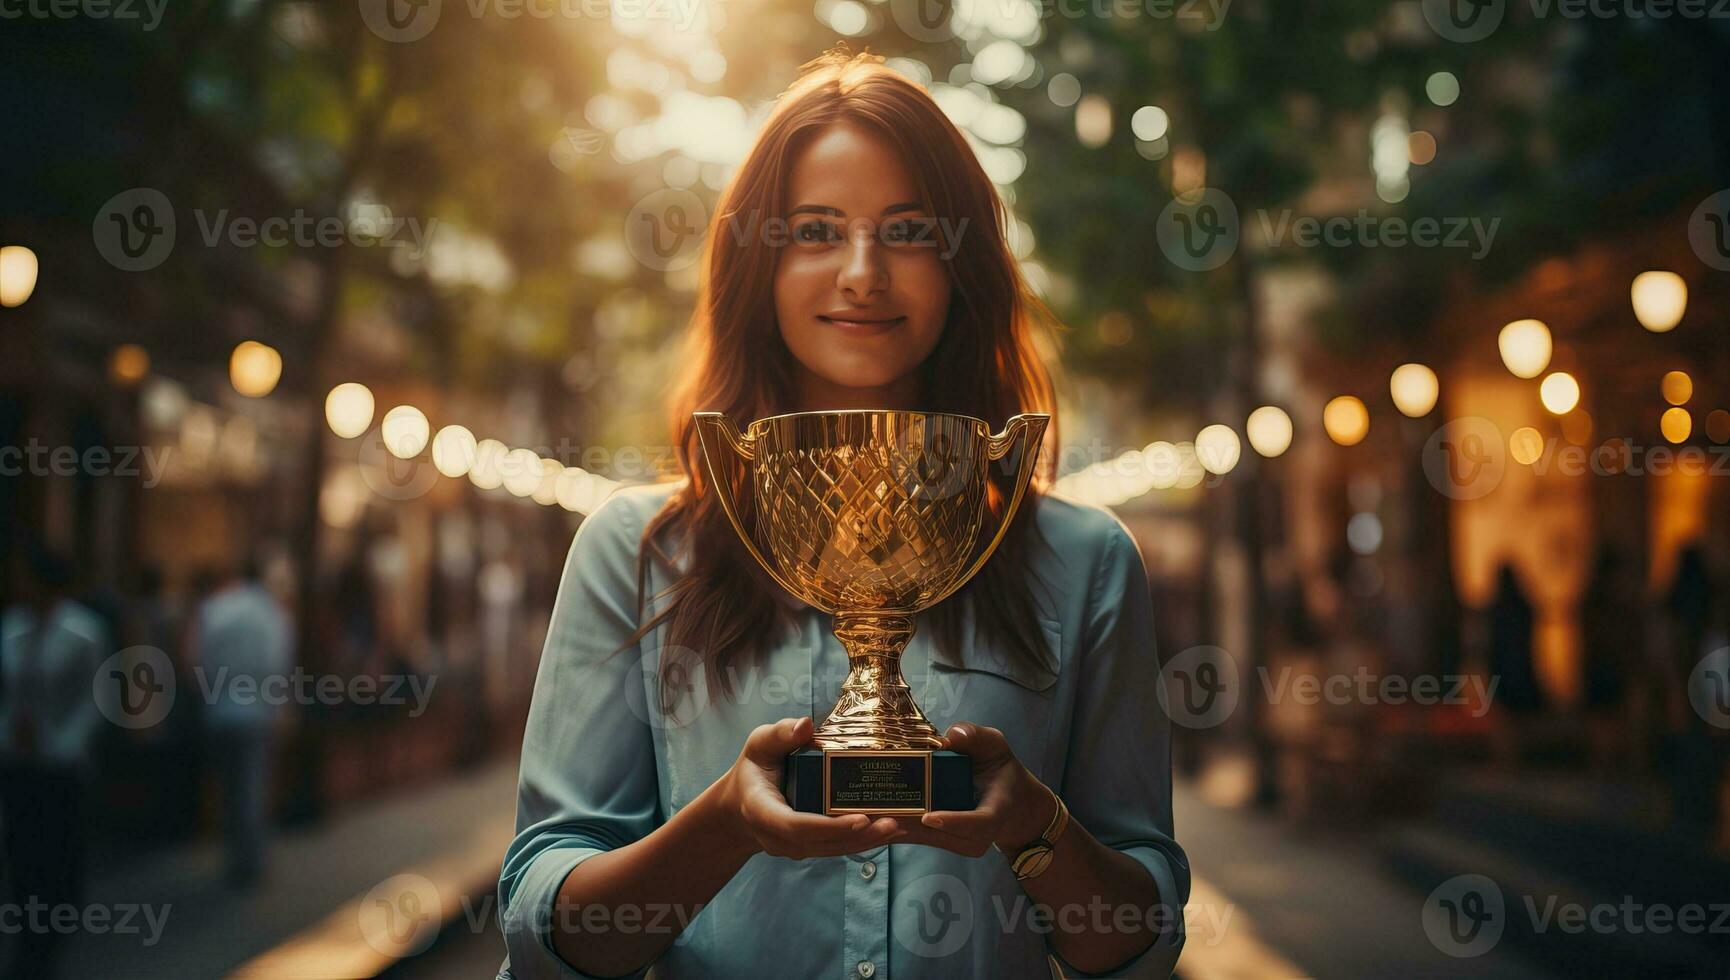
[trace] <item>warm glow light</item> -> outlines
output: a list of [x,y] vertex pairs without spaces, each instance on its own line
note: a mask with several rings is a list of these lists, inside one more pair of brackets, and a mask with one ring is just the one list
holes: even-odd
[[435,468],[446,477],[456,478],[468,474],[474,465],[477,454],[477,440],[470,430],[460,425],[447,425],[440,429],[432,441],[432,458]]
[[1580,386],[1574,377],[1565,372],[1555,372],[1545,377],[1540,386],[1540,400],[1546,409],[1556,415],[1564,415],[1571,411],[1578,403],[1580,398]]
[[386,412],[381,424],[381,435],[388,450],[394,455],[403,459],[414,459],[424,450],[429,440],[430,426],[425,414],[415,406],[399,405]]
[[141,346],[134,344],[122,344],[114,349],[110,357],[108,368],[109,377],[117,386],[130,387],[140,382],[149,372],[150,360],[147,352]]
[[1369,427],[1369,416],[1363,401],[1353,396],[1339,396],[1328,402],[1324,409],[1323,418],[1324,427],[1330,437],[1341,446],[1353,446],[1362,441],[1367,435]]
[[18,245],[0,247],[0,307],[16,307],[22,305],[32,294],[37,281],[39,264],[35,253],[27,247]]
[[1687,302],[1687,284],[1677,273],[1666,271],[1647,271],[1636,276],[1631,286],[1631,298],[1636,317],[1647,330],[1657,333],[1668,332],[1678,324],[1685,313]]
[[1241,444],[1237,435],[1230,427],[1222,424],[1213,424],[1202,429],[1195,439],[1195,450],[1198,461],[1205,470],[1216,475],[1223,475],[1230,472],[1241,458]]
[[503,443],[493,439],[485,439],[477,444],[475,459],[468,473],[471,483],[479,489],[488,490],[499,488],[503,483],[503,468],[508,449]]
[[1553,346],[1550,330],[1543,322],[1533,319],[1526,319],[1510,323],[1503,327],[1498,336],[1498,345],[1502,361],[1510,372],[1521,378],[1532,378],[1538,376],[1548,365],[1551,357]]
[[357,382],[345,382],[333,387],[327,396],[325,410],[328,425],[336,435],[342,438],[354,438],[365,432],[371,423],[375,408],[374,396],[366,386]]
[[1097,94],[1089,94],[1082,98],[1076,108],[1074,120],[1078,141],[1092,149],[1103,145],[1110,140],[1112,128],[1112,106],[1104,96]]
[[1693,390],[1692,378],[1684,371],[1670,371],[1664,375],[1661,384],[1662,395],[1669,404],[1679,406],[1688,402],[1692,396]]
[[1409,363],[1397,367],[1390,377],[1390,394],[1397,408],[1407,417],[1418,418],[1429,413],[1435,405],[1439,395],[1439,384],[1435,372],[1423,364]]
[[557,502],[563,509],[573,512],[585,511],[593,479],[592,475],[579,467],[566,467],[558,476],[555,486],[555,495]]
[[557,482],[564,469],[563,465],[556,460],[549,458],[540,458],[541,470],[538,483],[532,494],[532,499],[537,503],[550,506],[557,503]]
[[281,356],[274,348],[256,341],[248,340],[237,345],[230,358],[230,379],[235,390],[243,396],[255,398],[264,397],[274,390],[281,376],[282,362]]
[[1252,412],[1246,421],[1246,435],[1250,444],[1259,455],[1271,458],[1279,456],[1289,448],[1292,439],[1293,429],[1289,415],[1277,406],[1263,406]]
[[1530,465],[1541,457],[1544,447],[1543,438],[1536,428],[1522,426],[1510,435],[1509,450],[1515,461],[1523,465]]
[[533,493],[540,484],[542,471],[540,457],[531,450],[521,448],[512,450],[506,454],[501,462],[500,471],[505,489],[515,496],[526,497]]
[[1660,428],[1665,439],[1674,444],[1682,443],[1688,439],[1692,431],[1692,419],[1690,414],[1685,408],[1673,407],[1666,410],[1661,417]]

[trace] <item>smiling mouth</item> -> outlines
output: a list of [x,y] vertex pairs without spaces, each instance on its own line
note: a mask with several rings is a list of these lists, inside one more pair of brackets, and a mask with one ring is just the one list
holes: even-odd
[[875,330],[886,329],[896,325],[905,320],[903,316],[870,318],[862,317],[836,317],[819,314],[818,319],[845,329],[868,330]]

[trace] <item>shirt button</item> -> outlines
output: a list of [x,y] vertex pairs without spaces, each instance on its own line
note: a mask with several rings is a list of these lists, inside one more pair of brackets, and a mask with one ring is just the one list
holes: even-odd
[[861,978],[869,978],[873,976],[875,972],[875,966],[873,962],[868,960],[862,960],[857,964],[856,971]]
[[870,880],[875,876],[876,870],[876,866],[874,861],[868,860],[862,863],[860,870],[861,877],[866,880]]

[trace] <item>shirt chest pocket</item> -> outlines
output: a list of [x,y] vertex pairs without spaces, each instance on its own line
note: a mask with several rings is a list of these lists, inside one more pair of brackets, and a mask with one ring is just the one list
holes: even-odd
[[973,630],[963,633],[969,640],[962,651],[943,651],[930,637],[917,634],[904,659],[904,673],[916,702],[940,733],[956,722],[971,722],[1001,729],[1020,760],[1032,767],[1045,756],[1058,688],[1057,682],[1062,656],[1062,628],[1056,620],[1041,619],[1033,647],[1040,656],[1030,663],[1025,654],[972,640]]

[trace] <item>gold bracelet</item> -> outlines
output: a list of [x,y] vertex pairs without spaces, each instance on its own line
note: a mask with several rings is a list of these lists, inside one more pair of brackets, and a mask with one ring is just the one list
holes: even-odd
[[1011,868],[1018,881],[1035,877],[1044,872],[1051,862],[1055,845],[1066,829],[1069,821],[1068,810],[1061,797],[1047,787],[1052,794],[1057,808],[1048,826],[1036,840],[1020,850],[1011,861]]

